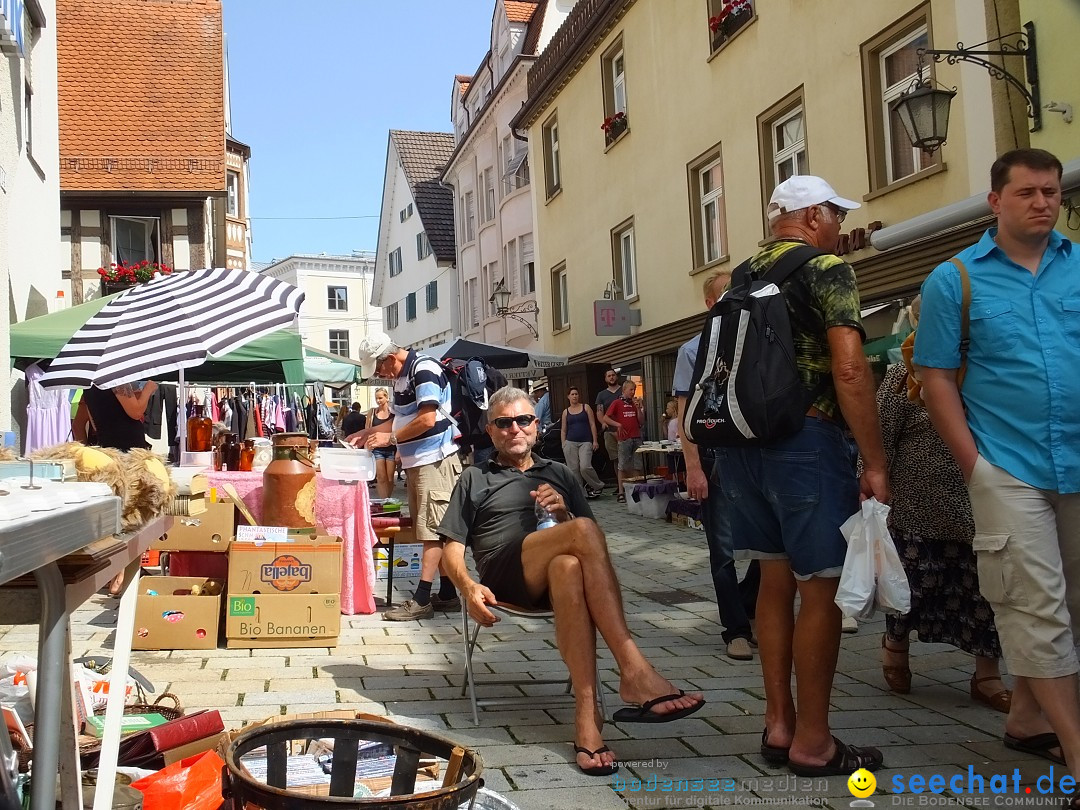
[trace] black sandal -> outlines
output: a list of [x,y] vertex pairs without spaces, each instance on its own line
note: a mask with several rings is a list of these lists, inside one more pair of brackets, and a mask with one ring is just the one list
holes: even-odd
[[769,765],[776,766],[782,766],[788,764],[789,747],[770,746],[767,741],[768,739],[768,728],[763,730],[760,748],[760,753],[762,757]]
[[[579,765],[577,766],[584,774],[592,776],[609,776],[619,771],[619,765],[616,761],[611,764],[595,766],[586,768]],[[606,744],[593,752],[576,744],[574,746],[575,755],[581,753],[593,758],[602,753],[611,752],[611,750]]]
[[833,737],[836,748],[834,756],[824,765],[807,765],[788,760],[788,767],[795,775],[805,777],[822,777],[842,775],[848,775],[862,768],[873,771],[881,767],[883,763],[883,754],[875,747],[859,747],[848,745]]

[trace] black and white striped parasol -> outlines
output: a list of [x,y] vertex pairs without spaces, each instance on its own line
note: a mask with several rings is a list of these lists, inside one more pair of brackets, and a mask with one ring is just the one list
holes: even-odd
[[305,294],[287,282],[243,270],[203,269],[156,277],[119,294],[77,330],[53,360],[40,382],[45,386],[110,388],[163,373],[200,366],[208,357],[226,354],[257,338],[294,323]]

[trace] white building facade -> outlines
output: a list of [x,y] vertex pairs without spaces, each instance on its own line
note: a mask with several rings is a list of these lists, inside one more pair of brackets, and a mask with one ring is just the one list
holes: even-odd
[[455,254],[452,193],[439,180],[454,145],[452,133],[393,131],[389,134],[380,221],[372,305],[381,309],[383,329],[400,346],[421,349],[441,343],[460,333],[457,275],[455,269]]
[[[375,266],[375,253],[370,251],[356,251],[352,255],[302,254],[294,255],[273,263],[260,271],[265,274],[298,286],[306,295],[298,320],[298,328],[304,345],[327,352],[356,359],[356,348],[363,337],[370,331],[382,329],[382,312],[370,304]],[[340,402],[359,401],[367,407],[373,406],[373,389],[358,387],[337,390],[331,398]]]
[[[0,280],[9,297],[10,321],[17,322],[54,311],[65,305],[60,234],[56,19],[55,0],[3,0],[0,4]],[[0,430],[11,430],[14,422],[24,422],[26,398],[20,374],[11,372],[9,358],[9,318],[1,318],[0,329],[0,390],[12,395],[0,397]]]
[[[533,205],[527,140],[522,133],[514,133],[509,124],[527,97],[527,72],[575,3],[571,0],[555,3],[495,1],[489,49],[474,76],[455,76],[450,112],[457,144],[442,180],[454,190],[458,282],[461,290],[461,335],[470,339],[528,349],[544,348],[536,333],[538,307]],[[501,317],[490,297],[500,281],[510,293],[509,308],[521,308],[518,317]]]

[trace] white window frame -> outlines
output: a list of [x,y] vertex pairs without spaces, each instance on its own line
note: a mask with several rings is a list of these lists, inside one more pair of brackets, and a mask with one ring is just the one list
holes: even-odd
[[[725,249],[723,228],[724,224],[724,186],[722,158],[719,156],[697,170],[697,187],[700,217],[701,235],[701,258],[706,265],[719,260],[724,254]],[[715,167],[720,169],[721,181],[719,186],[706,193],[704,189],[704,179]],[[716,242],[714,256],[709,245],[710,221],[715,222]],[[709,214],[709,206],[713,207],[714,215]]]
[[473,191],[467,191],[464,196],[465,198],[465,242],[472,242],[476,237],[476,220],[475,195]]
[[417,255],[418,261],[421,261],[429,257],[432,253],[432,248],[425,232],[421,231],[416,235]]
[[520,237],[521,278],[519,287],[521,295],[529,295],[536,291],[535,277],[534,244],[533,234],[529,233]]
[[391,251],[388,258],[389,277],[393,277],[399,275],[403,271],[401,252],[401,248],[399,247]]
[[232,170],[226,170],[227,202],[226,215],[239,219],[240,214],[239,197],[239,173]]
[[613,114],[622,113],[626,116],[627,110],[625,75],[625,64],[624,51],[621,49],[610,58],[610,68],[612,80],[612,94]]
[[[774,119],[770,124],[770,134],[772,149],[773,179],[774,187],[781,182],[781,166],[792,161],[794,170],[791,174],[799,174],[809,169],[809,164],[806,143],[806,121],[803,106],[800,104]],[[802,121],[802,135],[801,139],[779,150],[777,134],[785,124],[796,117],[800,117]],[[805,166],[800,171],[799,160],[800,153],[805,157]]]
[[126,258],[119,255],[117,248],[118,244],[117,235],[117,223],[122,222],[138,223],[145,228],[145,238],[146,260],[153,261],[160,261],[160,217],[110,216],[112,254],[118,263],[131,263],[143,260],[142,258]]
[[470,329],[479,326],[480,322],[478,301],[479,297],[479,279],[475,278],[470,278],[465,281],[465,294],[464,298],[466,321]]
[[504,246],[503,253],[503,265],[506,269],[506,278],[508,288],[512,294],[516,296],[519,290],[519,283],[520,279],[518,273],[513,272],[518,266],[518,247],[517,238],[509,240]]
[[[350,357],[349,353],[351,349],[349,329],[332,329],[328,331],[328,345],[330,353],[345,357]],[[342,341],[344,344],[344,350],[341,350]]]
[[617,276],[617,282],[621,288],[621,295],[624,300],[631,300],[637,297],[638,293],[634,227],[632,223],[615,231],[615,265]]
[[561,170],[559,152],[559,124],[557,116],[554,116],[542,125],[543,145],[545,162],[546,182],[546,197],[550,198],[561,189]]
[[[911,87],[916,77],[916,72],[907,75],[891,85],[886,86],[886,59],[920,37],[928,35],[928,26],[925,23],[879,52],[877,64],[881,89],[883,147],[885,159],[886,177],[888,184],[911,175],[896,176],[896,168],[894,164],[891,146],[892,140],[892,120],[890,104]],[[922,150],[912,146],[912,164],[914,168],[911,174],[915,174],[925,168],[923,164],[925,155]]]
[[481,218],[484,223],[494,220],[496,209],[496,191],[494,179],[494,171],[493,167],[487,167],[482,171],[481,178],[482,207],[481,214]]
[[[341,285],[328,285],[327,290],[327,307],[329,311],[348,312],[348,287]],[[341,291],[342,296],[338,298],[337,291]]]
[[569,296],[566,265],[563,264],[556,267],[552,273],[553,311],[553,331],[561,331],[570,328]]
[[386,327],[388,331],[399,327],[399,312],[398,303],[395,302],[386,307]]

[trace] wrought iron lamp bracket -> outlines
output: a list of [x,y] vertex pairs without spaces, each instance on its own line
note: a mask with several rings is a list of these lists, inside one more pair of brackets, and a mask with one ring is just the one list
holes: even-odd
[[[1004,35],[967,47],[959,41],[955,50],[927,49],[919,48],[920,74],[924,57],[930,57],[935,63],[944,62],[951,65],[961,62],[976,64],[986,69],[992,78],[1005,81],[1014,86],[1026,100],[1028,117],[1032,119],[1031,132],[1039,131],[1042,125],[1035,29],[1033,21],[1024,24],[1023,31]],[[1023,59],[1026,82],[1002,66],[991,61],[986,57],[1019,57]],[[995,43],[999,47],[992,49],[984,48]]]

